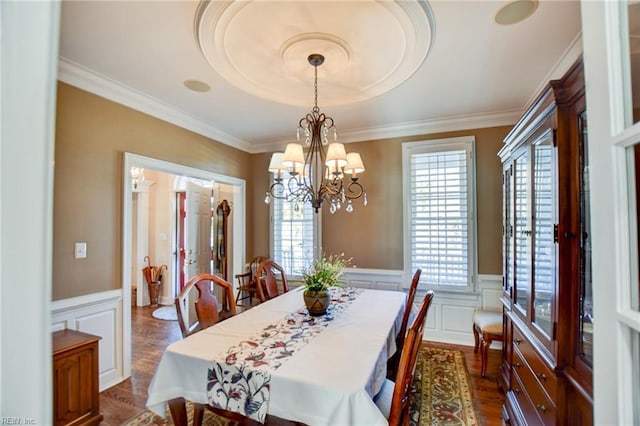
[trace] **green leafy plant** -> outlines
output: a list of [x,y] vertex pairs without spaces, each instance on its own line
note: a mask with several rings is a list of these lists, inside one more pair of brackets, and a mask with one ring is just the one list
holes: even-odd
[[343,273],[342,269],[350,264],[352,258],[346,259],[341,255],[323,255],[322,258],[314,260],[311,265],[304,268],[301,272],[304,280],[304,284],[307,289],[314,292],[325,291],[330,287],[340,286],[345,283],[341,279]]

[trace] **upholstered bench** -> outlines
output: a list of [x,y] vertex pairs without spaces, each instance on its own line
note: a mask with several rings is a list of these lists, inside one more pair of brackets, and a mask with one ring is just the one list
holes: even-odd
[[493,341],[503,341],[503,321],[502,312],[481,310],[477,309],[474,313],[473,326],[473,331],[475,342],[474,353],[477,353],[480,348],[481,358],[481,376],[485,377],[488,355],[488,349]]

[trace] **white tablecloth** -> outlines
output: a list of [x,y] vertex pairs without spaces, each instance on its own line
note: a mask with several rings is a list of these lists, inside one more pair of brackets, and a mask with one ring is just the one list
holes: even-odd
[[[387,421],[372,401],[372,397],[379,391],[386,376],[386,361],[395,351],[395,337],[399,330],[406,299],[404,292],[365,290],[352,305],[321,333],[280,367],[271,373],[271,395],[268,414],[312,425],[387,425]],[[200,403],[207,403],[207,371],[213,357],[235,344],[254,335],[265,327],[304,307],[301,289],[296,289],[170,345],[164,353],[149,388],[147,407],[160,416],[165,416],[164,402],[177,397]]]

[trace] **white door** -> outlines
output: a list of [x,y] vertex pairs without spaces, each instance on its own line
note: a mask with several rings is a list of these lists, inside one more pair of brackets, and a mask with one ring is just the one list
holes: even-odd
[[188,280],[195,275],[199,273],[211,273],[211,223],[212,205],[211,188],[206,188],[187,181],[186,187],[185,218],[185,280]]
[[594,425],[640,425],[640,290],[638,267],[638,229],[640,202],[640,6],[639,0],[621,1],[581,1],[584,53],[590,169],[591,213],[593,251],[594,349]]

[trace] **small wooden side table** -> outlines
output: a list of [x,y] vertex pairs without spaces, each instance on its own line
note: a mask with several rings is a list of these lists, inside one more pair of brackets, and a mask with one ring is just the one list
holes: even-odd
[[103,418],[99,411],[99,371],[98,342],[101,337],[73,330],[66,329],[61,331],[54,332],[52,336],[53,356],[53,393],[54,403],[53,422],[54,426],[98,425]]

